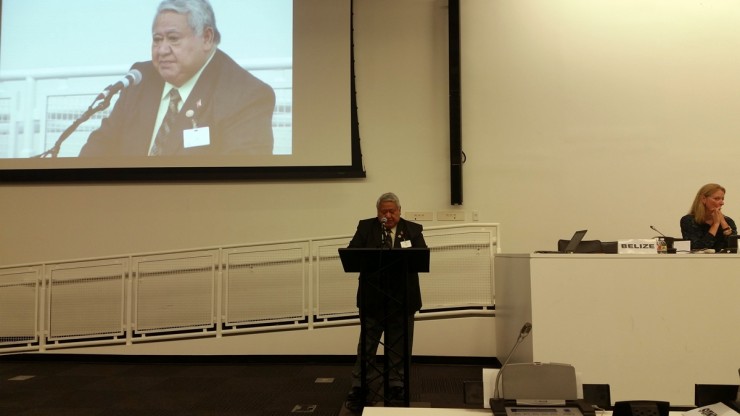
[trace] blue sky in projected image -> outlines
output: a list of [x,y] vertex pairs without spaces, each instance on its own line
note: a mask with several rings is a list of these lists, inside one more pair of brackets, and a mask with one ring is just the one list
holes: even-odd
[[[125,71],[133,62],[150,60],[151,26],[159,0],[2,0],[2,35],[0,49],[0,71],[11,71],[57,68],[102,67],[120,66]],[[211,0],[222,37],[220,48],[239,62],[259,61],[292,60],[292,0]]]

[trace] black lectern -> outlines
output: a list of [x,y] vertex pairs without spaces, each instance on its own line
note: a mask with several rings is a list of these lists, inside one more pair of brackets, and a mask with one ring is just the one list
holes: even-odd
[[[368,369],[372,368],[382,375],[383,387],[382,397],[385,404],[389,405],[389,376],[392,371],[400,373],[399,368],[393,368],[391,363],[396,361],[392,357],[401,357],[404,391],[403,404],[408,407],[409,403],[410,358],[408,317],[408,282],[410,274],[429,272],[430,252],[428,248],[404,248],[400,249],[376,248],[343,248],[338,250],[345,273],[360,272],[359,291],[360,323],[360,352],[362,391],[371,392],[371,382],[376,380],[368,380]],[[384,349],[385,366],[382,371],[367,357],[366,342],[367,321],[366,312],[368,307],[379,310],[385,338]],[[402,320],[402,350],[391,348],[397,342],[389,342],[387,328],[393,318]]]
[[387,268],[404,265],[407,272],[428,273],[430,254],[429,248],[404,248],[400,249],[396,248],[392,249],[384,248],[338,248],[341,261],[345,272],[349,273],[356,272],[374,272],[382,268]]

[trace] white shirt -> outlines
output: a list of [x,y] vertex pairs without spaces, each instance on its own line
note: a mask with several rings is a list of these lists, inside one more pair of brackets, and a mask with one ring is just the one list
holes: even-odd
[[166,81],[161,94],[160,103],[154,127],[150,141],[149,151],[151,152],[157,134],[167,112],[169,104],[169,93],[172,88],[176,88],[181,96],[181,100],[178,104],[178,112],[181,110],[184,103],[188,98],[195,86],[199,78],[206,67],[210,62],[215,54],[216,50],[216,48],[200,70],[180,87],[176,87]]

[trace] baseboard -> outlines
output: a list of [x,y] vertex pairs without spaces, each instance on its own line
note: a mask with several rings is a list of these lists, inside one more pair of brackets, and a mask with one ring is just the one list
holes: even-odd
[[[356,357],[348,355],[131,355],[83,354],[45,353],[34,352],[0,355],[0,362],[29,361],[44,361],[111,362],[134,363],[228,363],[281,364],[352,364]],[[412,364],[465,365],[483,366],[496,368],[500,367],[500,361],[495,357],[460,357],[438,356],[412,356]]]

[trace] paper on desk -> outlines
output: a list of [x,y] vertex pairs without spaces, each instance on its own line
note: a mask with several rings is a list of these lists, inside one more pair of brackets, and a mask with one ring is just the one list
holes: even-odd
[[691,242],[687,240],[685,241],[674,241],[673,246],[676,250],[676,254],[686,254],[690,253],[691,249],[690,246]]
[[495,380],[500,369],[482,368],[483,376],[483,400],[484,408],[490,408],[490,399],[493,398],[495,389]]
[[734,410],[723,403],[719,402],[714,404],[697,408],[683,413],[683,415],[690,416],[732,416],[740,414]]

